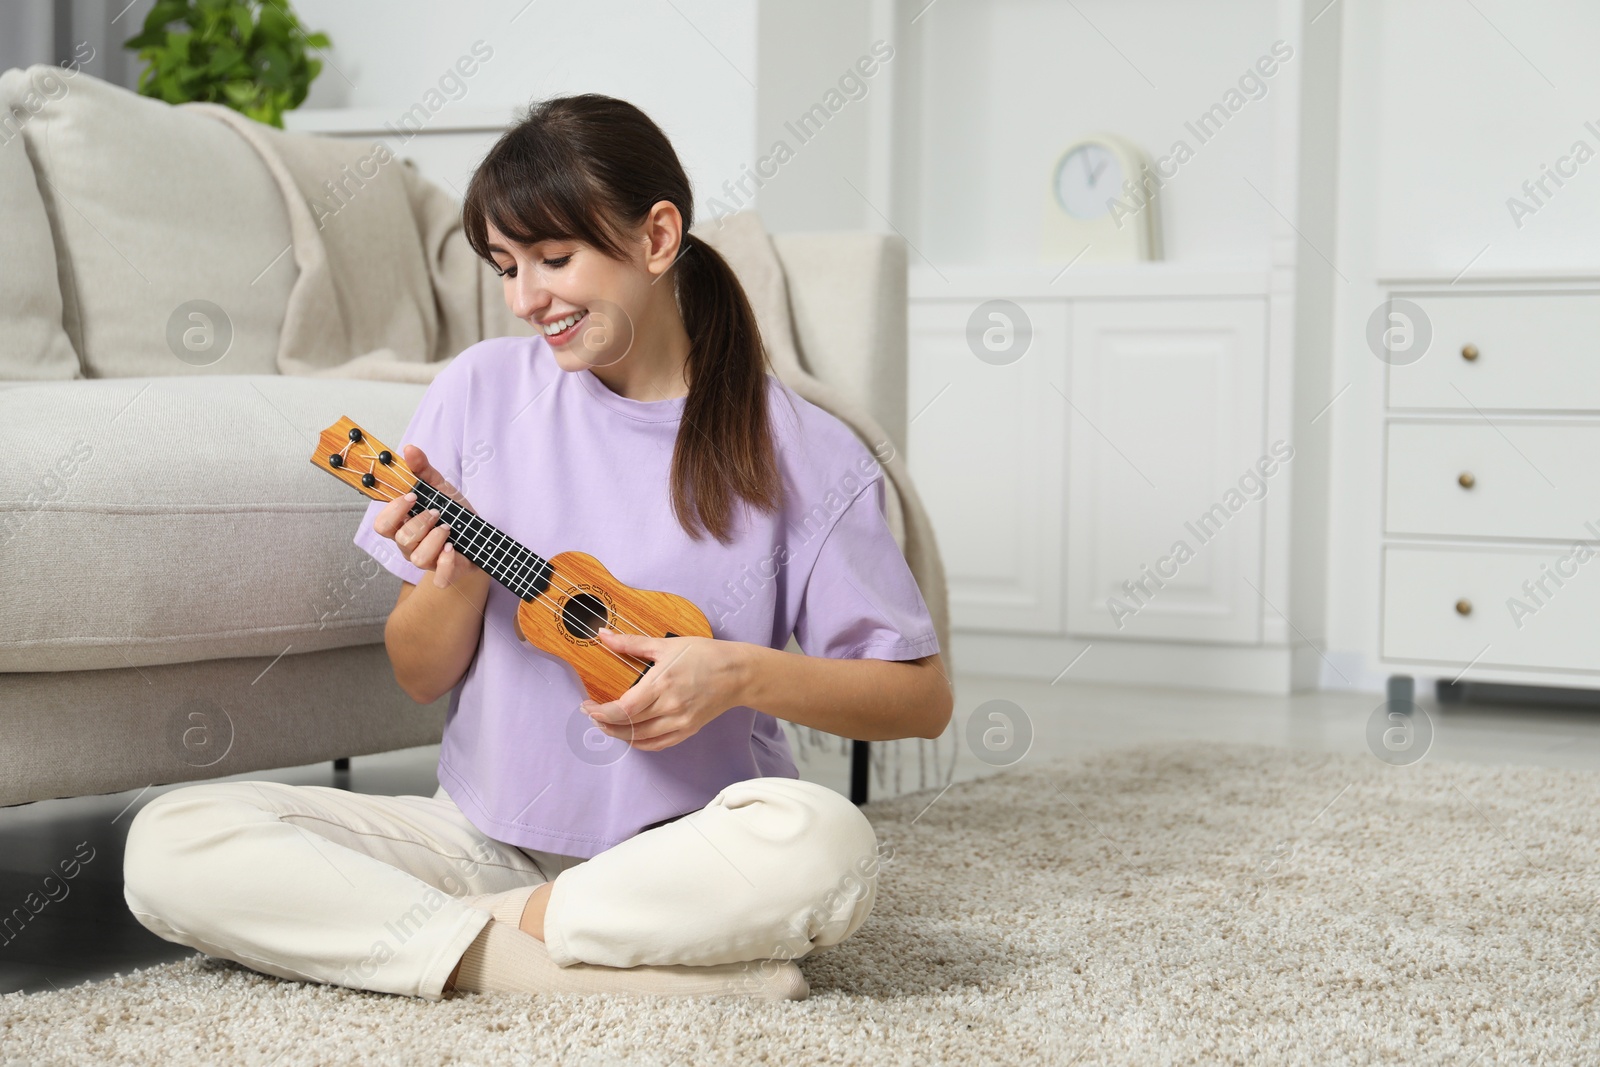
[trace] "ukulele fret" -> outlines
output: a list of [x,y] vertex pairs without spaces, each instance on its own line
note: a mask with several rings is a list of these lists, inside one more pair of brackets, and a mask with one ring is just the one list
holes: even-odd
[[[500,565],[510,560],[514,555],[514,542],[499,530],[491,528],[488,537],[488,543],[487,547],[492,565]],[[495,543],[497,538],[500,544]]]

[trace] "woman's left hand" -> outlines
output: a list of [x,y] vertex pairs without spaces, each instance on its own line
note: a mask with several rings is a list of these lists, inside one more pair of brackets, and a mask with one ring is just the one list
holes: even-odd
[[657,751],[683,742],[729,708],[739,704],[744,668],[740,642],[700,637],[659,638],[620,633],[602,627],[597,638],[613,652],[653,664],[641,680],[613,702],[599,703],[587,699],[579,705],[601,731],[644,751]]

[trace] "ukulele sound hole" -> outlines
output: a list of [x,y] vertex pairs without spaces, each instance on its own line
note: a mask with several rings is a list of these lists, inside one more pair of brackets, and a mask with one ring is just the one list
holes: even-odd
[[562,617],[563,625],[569,634],[581,640],[596,640],[599,627],[609,624],[605,605],[599,599],[588,593],[581,593],[568,599],[563,606]]

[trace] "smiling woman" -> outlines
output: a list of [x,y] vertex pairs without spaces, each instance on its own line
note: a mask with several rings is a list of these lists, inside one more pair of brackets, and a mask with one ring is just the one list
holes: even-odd
[[[451,694],[434,797],[372,797],[254,783],[188,787],[147,806],[129,833],[128,904],[152,931],[273,973],[435,998],[449,989],[803,998],[808,988],[793,959],[842,942],[864,922],[875,900],[876,840],[868,820],[839,793],[799,779],[780,720],[859,740],[939,736],[953,704],[928,608],[885,518],[886,472],[852,429],[775,377],[747,296],[722,255],[692,235],[693,190],[660,127],[626,101],[589,95],[547,100],[501,137],[474,174],[462,210],[468,242],[500,275],[507,307],[538,334],[479,341],[439,370],[398,445],[416,488],[372,502],[353,540],[404,582],[384,635],[398,684],[420,703]],[[565,567],[580,547],[623,585],[677,596],[711,617],[708,634],[644,629],[605,583]],[[541,646],[532,619],[585,653],[640,667],[631,685],[592,699],[569,658]],[[285,822],[302,820],[333,846],[335,878]],[[766,581],[744,582],[744,568],[757,559],[782,561]],[[521,545],[567,550],[545,561]],[[450,857],[480,860],[465,877]]]

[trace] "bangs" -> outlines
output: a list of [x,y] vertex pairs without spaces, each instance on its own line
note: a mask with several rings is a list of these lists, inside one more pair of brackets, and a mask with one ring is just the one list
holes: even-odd
[[474,173],[464,199],[462,213],[464,233],[473,252],[493,266],[488,229],[490,224],[508,239],[524,246],[548,240],[582,240],[615,259],[626,258],[625,247],[601,210],[606,201],[604,190],[591,185],[586,168],[577,160],[568,160],[558,138],[549,136],[543,128],[525,125],[512,129],[501,137]]

